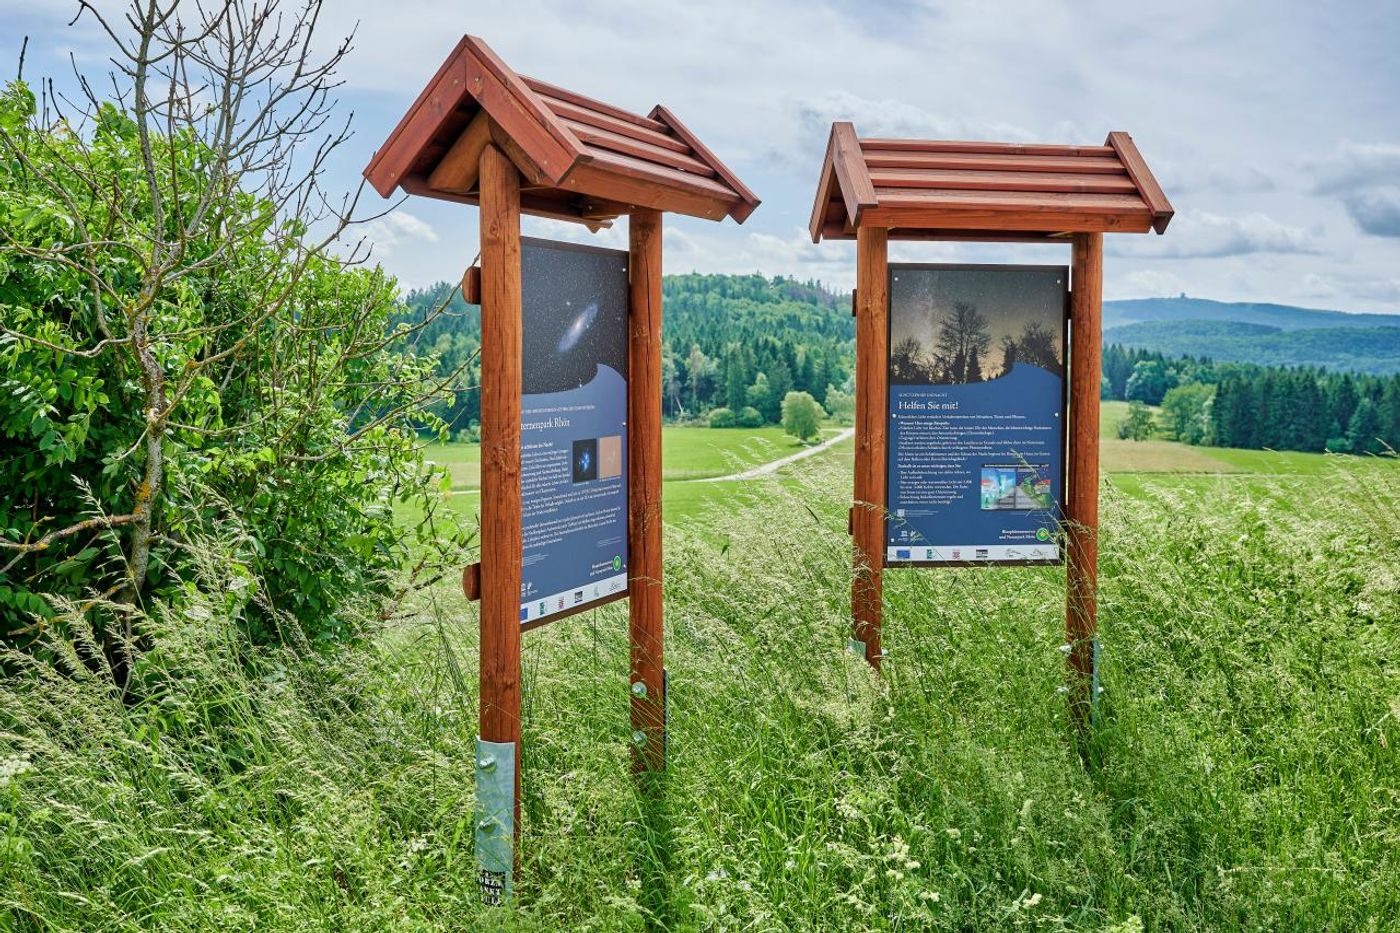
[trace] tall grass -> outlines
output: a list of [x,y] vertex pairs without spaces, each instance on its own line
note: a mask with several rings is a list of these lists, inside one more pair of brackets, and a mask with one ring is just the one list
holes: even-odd
[[448,588],[429,595],[412,619],[388,625],[373,643],[311,665],[287,652],[250,656],[213,609],[150,622],[170,672],[161,691],[127,707],[101,679],[26,671],[5,685],[0,741],[0,925],[19,929],[268,928],[777,929],[920,928],[1388,929],[1400,913],[1400,464],[1375,460],[1281,483],[1223,477],[1207,489],[1153,486],[1148,500],[1104,492],[1101,624],[1106,689],[1095,733],[1079,747],[1062,696],[1063,571],[1041,568],[914,570],[886,574],[888,656],[881,680],[846,651],[849,539],[844,535],[847,475],[818,459],[744,503],[667,534],[667,663],[670,673],[670,770],[641,794],[628,773],[626,606],[614,605],[525,635],[524,860],[515,908],[488,913],[476,906],[471,854],[472,742],[475,731],[475,616]]

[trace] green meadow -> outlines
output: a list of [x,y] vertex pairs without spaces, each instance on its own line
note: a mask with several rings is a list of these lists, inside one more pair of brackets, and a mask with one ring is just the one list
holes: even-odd
[[[880,679],[847,652],[849,441],[760,480],[706,483],[689,480],[795,450],[773,435],[668,427],[666,580],[670,771],[641,786],[628,771],[626,605],[611,605],[525,635],[522,867],[514,906],[494,911],[478,907],[472,859],[473,743],[476,730],[476,615],[449,580],[418,595],[409,614],[379,623],[366,645],[318,668],[271,653],[252,674],[235,639],[198,610],[164,633],[162,663],[185,672],[156,703],[128,710],[93,680],[38,678],[13,688],[5,728],[45,739],[0,785],[0,926],[9,929],[720,929],[1390,929],[1400,914],[1400,585],[1400,462],[1188,448],[1162,441],[1153,469],[1108,472],[1102,497],[1101,634],[1105,691],[1093,730],[1077,735],[1062,696],[1063,571],[1051,567],[898,571],[886,575],[886,668]],[[476,457],[470,446],[433,449],[467,486]]]
[[[702,482],[743,472],[773,461],[800,453],[809,447],[777,427],[711,429],[703,427],[669,425],[663,428],[663,504],[666,520],[676,521],[695,514],[708,504],[732,499],[735,492],[759,481]],[[471,509],[474,514],[479,502],[480,468],[480,445],[464,443],[431,443],[424,449],[427,459],[447,469],[450,475],[449,504],[455,509]],[[820,441],[839,433],[840,427],[830,426],[823,429]]]
[[[1355,462],[1356,458],[1286,451],[1261,451],[1188,446],[1168,440],[1129,441],[1117,438],[1117,428],[1127,411],[1126,402],[1101,402],[1101,464],[1110,488],[1131,496],[1153,498],[1153,490],[1178,488],[1258,491],[1266,487],[1288,487],[1296,478],[1316,478],[1319,494],[1326,494],[1326,478],[1336,476],[1338,463]],[[663,428],[663,508],[666,521],[687,522],[714,506],[731,509],[776,485],[791,484],[791,470],[758,479],[728,480],[720,479],[802,451],[807,447],[777,427],[720,429],[672,425]],[[432,444],[427,445],[426,458],[446,468],[451,475],[450,507],[475,512],[478,504],[480,446],[466,443]],[[848,439],[817,456],[850,467],[853,447]],[[823,440],[840,432],[837,426],[823,428]]]

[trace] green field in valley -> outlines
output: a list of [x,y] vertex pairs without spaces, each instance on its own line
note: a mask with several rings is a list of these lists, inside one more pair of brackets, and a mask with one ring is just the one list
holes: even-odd
[[[663,430],[663,506],[667,520],[675,521],[696,513],[711,503],[732,500],[736,492],[756,480],[717,483],[701,482],[746,471],[769,462],[800,453],[809,447],[777,427],[714,429],[703,427],[668,425]],[[450,505],[455,509],[477,509],[480,478],[480,445],[463,443],[431,443],[425,449],[427,459],[448,469],[451,476]],[[823,429],[820,441],[835,436],[842,428],[830,426]]]
[[[1356,463],[1358,458],[1300,452],[1243,450],[1189,446],[1168,440],[1130,441],[1117,438],[1117,428],[1127,411],[1127,403],[1104,401],[1101,408],[1101,465],[1111,487],[1131,496],[1151,496],[1154,489],[1259,489],[1259,477],[1272,477],[1275,485],[1306,476],[1320,479],[1336,475],[1339,464]],[[756,429],[723,429],[670,425],[663,428],[663,507],[666,521],[685,521],[712,507],[731,509],[775,483],[781,483],[791,471],[780,470],[774,476],[757,479],[707,482],[803,451],[807,447],[773,426]],[[450,504],[454,509],[475,509],[478,501],[480,446],[465,443],[433,444],[425,449],[428,459],[447,468],[452,474]],[[816,456],[849,468],[853,450],[848,439]],[[823,430],[823,439],[834,436],[840,429],[831,425]]]
[[[663,428],[663,468],[665,481],[702,479],[732,474],[804,450],[807,446],[777,427],[714,429],[699,427],[669,425]],[[427,459],[450,469],[453,490],[476,490],[480,484],[480,447],[476,443],[429,443],[424,450]],[[823,428],[822,438],[836,434],[840,428]]]

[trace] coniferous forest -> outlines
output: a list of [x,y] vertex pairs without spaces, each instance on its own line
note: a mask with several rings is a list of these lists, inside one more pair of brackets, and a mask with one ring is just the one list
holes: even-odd
[[[849,420],[853,410],[854,322],[850,314],[850,296],[816,282],[757,275],[682,274],[664,278],[664,414],[668,419],[750,427],[781,422],[781,403],[789,391],[808,392],[837,421]],[[1113,344],[1104,348],[1102,397],[1161,407],[1156,428],[1184,443],[1239,448],[1372,453],[1400,446],[1400,377],[1217,361]],[[479,418],[476,359],[480,344],[480,317],[452,284],[444,282],[405,293],[396,326],[416,328],[406,343],[410,353],[437,355],[439,375],[461,372],[451,401],[437,401],[434,410],[459,437],[472,438]]]
[[[850,314],[850,297],[818,284],[780,277],[687,274],[667,276],[663,284],[664,311],[663,398],[665,418],[677,420],[702,419],[718,408],[732,413],[736,425],[750,427],[781,422],[781,404],[789,391],[807,392],[839,421],[853,411],[854,322]],[[407,339],[408,352],[437,355],[440,375],[461,371],[453,402],[438,402],[433,410],[460,435],[471,437],[480,418],[477,357],[481,339],[478,309],[466,304],[455,285],[441,282],[427,288],[407,291],[396,326],[403,328],[428,320]]]
[[1156,352],[1113,345],[1104,349],[1102,397],[1161,407],[1160,425],[1179,441],[1225,447],[1347,453],[1375,453],[1400,446],[1400,377],[1333,372],[1311,367],[1271,367],[1245,363],[1218,363],[1206,358],[1186,357],[1170,358]]

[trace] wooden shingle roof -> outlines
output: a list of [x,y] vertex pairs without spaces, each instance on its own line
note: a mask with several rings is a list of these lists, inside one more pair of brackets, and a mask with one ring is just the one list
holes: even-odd
[[851,122],[833,124],[810,224],[812,240],[853,238],[858,225],[886,227],[891,238],[1038,241],[1080,232],[1164,232],[1174,210],[1129,136],[1120,132],[1110,133],[1103,147],[871,138],[859,139]]
[[398,189],[417,195],[477,204],[476,165],[487,142],[495,142],[522,172],[521,207],[524,212],[600,226],[640,206],[718,220],[728,216],[742,223],[760,203],[758,198],[665,107],[658,105],[644,117],[542,81],[515,74],[481,39],[465,35],[366,167],[364,175],[383,197]]

